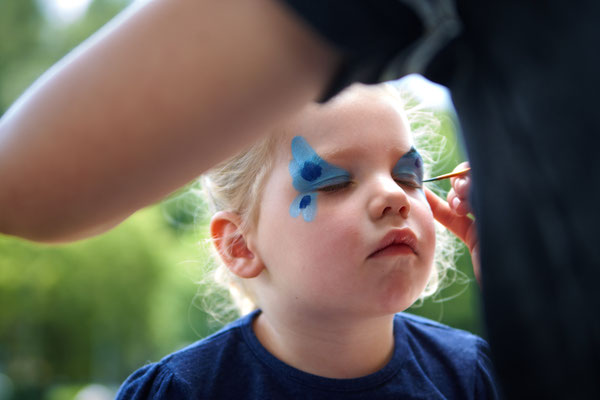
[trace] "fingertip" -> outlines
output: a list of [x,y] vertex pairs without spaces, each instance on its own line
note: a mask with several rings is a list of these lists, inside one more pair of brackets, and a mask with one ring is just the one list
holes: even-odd
[[457,212],[458,214],[458,210],[461,204],[461,202],[459,198],[457,197],[453,197],[449,203],[453,211]]
[[469,194],[470,183],[470,179],[468,176],[464,176],[458,178],[453,186],[457,196],[461,198],[461,199],[465,199],[467,198]]
[[461,201],[461,202],[455,211],[459,216],[466,216],[471,212],[468,202]]
[[470,167],[470,165],[468,161],[466,161],[459,164],[454,168],[453,172],[456,171],[462,170]]
[[454,189],[450,189],[450,190],[447,195],[446,200],[446,201],[451,207],[453,200],[453,199],[457,197],[455,192]]

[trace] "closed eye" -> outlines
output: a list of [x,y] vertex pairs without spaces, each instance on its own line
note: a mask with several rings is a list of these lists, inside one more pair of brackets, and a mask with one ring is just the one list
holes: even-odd
[[393,178],[398,185],[414,189],[420,189],[423,187],[421,181],[417,178],[413,176],[408,175],[404,176],[398,177]]
[[322,192],[326,192],[326,193],[339,191],[344,189],[350,186],[351,182],[349,181],[344,181],[346,182],[342,182],[325,186],[319,188],[318,191]]

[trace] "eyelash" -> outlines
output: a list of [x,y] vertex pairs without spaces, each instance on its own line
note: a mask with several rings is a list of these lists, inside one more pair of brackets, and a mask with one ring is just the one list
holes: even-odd
[[[349,187],[351,183],[349,180],[348,182],[344,182],[332,185],[322,187],[318,189],[319,192],[330,193],[336,192],[345,189]],[[413,189],[422,189],[422,185],[410,180],[395,178],[395,182],[400,186],[404,186]]]
[[406,186],[413,189],[420,189],[423,187],[422,185],[415,182],[416,181],[412,181],[401,179],[394,179],[398,185],[405,186]]
[[318,189],[318,191],[328,193],[330,193],[342,190],[348,187],[352,183],[349,181],[345,182],[322,187]]
[[422,189],[422,184],[419,178],[416,174],[411,173],[397,172],[392,172],[392,176],[398,185],[414,189]]

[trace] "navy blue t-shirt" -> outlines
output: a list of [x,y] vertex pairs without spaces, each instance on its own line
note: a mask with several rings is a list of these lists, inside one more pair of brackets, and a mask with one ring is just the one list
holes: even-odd
[[155,363],[143,367],[130,376],[120,389],[116,399],[369,399],[480,399],[497,398],[485,341],[475,335],[419,317],[402,313],[396,315],[394,323],[395,348],[392,358],[386,366],[379,371],[361,378],[349,379],[337,379],[325,378],[304,372],[287,365],[268,352],[259,342],[252,329],[252,321],[261,311],[256,311],[243,317],[216,333]]

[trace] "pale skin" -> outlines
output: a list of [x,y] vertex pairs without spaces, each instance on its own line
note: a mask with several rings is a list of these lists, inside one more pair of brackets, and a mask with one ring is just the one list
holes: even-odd
[[[330,378],[355,378],[379,371],[389,360],[393,351],[393,314],[409,307],[423,290],[430,271],[435,241],[433,218],[439,216],[454,228],[465,222],[459,214],[451,221],[446,213],[454,213],[446,202],[393,179],[390,172],[397,160],[410,149],[411,143],[406,134],[405,122],[387,102],[357,100],[348,95],[334,105],[302,113],[287,125],[287,132],[301,132],[318,154],[328,154],[325,160],[349,171],[353,177],[350,186],[317,194],[317,217],[311,223],[289,216],[289,205],[297,194],[292,186],[287,166],[290,160],[289,137],[284,139],[270,176],[266,181],[257,225],[242,232],[242,218],[234,212],[218,212],[212,219],[210,230],[221,258],[233,273],[247,280],[262,310],[253,327],[260,342],[279,359],[303,371]],[[409,229],[416,235],[418,245],[416,253],[403,253],[374,259],[369,255],[384,233],[396,228]],[[330,149],[342,150],[331,154]],[[359,117],[364,112],[368,118]],[[435,210],[429,207],[434,202]]]

